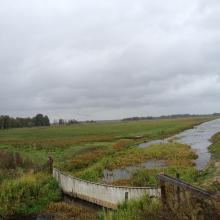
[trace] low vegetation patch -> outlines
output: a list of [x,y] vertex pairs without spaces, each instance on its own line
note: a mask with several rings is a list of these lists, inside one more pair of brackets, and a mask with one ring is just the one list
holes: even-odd
[[211,153],[212,159],[216,161],[217,162],[219,162],[220,160],[220,132],[216,134],[211,138],[212,144],[211,146],[210,144],[209,151]]
[[97,218],[97,214],[98,214],[96,210],[90,208],[76,203],[71,203],[59,202],[57,203],[50,203],[48,207],[42,212],[40,216],[51,217],[52,219],[67,220],[76,220],[74,219],[81,220],[96,220]]
[[120,152],[115,152],[110,161],[109,159],[107,165],[106,163],[106,168],[110,170],[121,167],[122,168],[132,165],[133,165],[145,162],[152,159],[159,160],[166,160],[169,165],[182,166],[191,166],[193,165],[192,160],[197,158],[197,155],[195,153],[189,146],[175,142],[169,142],[171,143],[164,144],[162,145],[158,144],[142,149],[135,146],[131,148],[126,151]]
[[211,155],[211,159],[207,166],[205,170],[201,172],[200,177],[200,184],[204,187],[208,188],[209,190],[214,191],[220,192],[220,132],[213,135],[213,137],[211,139],[212,144],[208,148]]
[[4,218],[14,216],[25,216],[34,213],[38,212],[52,201],[58,200],[60,196],[60,192],[57,184],[53,178],[47,174],[43,173],[36,174],[28,174],[14,180],[11,179],[3,181],[0,186],[0,215]]
[[70,159],[69,168],[71,170],[76,170],[86,168],[98,161],[105,156],[108,152],[106,149],[100,149],[94,148],[96,149],[92,149],[89,151],[71,160]]
[[103,211],[99,216],[99,220],[141,220],[150,219],[148,220],[162,219],[162,208],[159,200],[157,199],[152,199],[145,195],[142,199],[138,200],[133,200],[129,201],[126,203],[121,204],[116,212],[110,212],[112,211],[107,212]]
[[180,175],[181,179],[188,182],[189,183],[196,184],[196,183],[198,180],[199,175],[199,171],[194,167],[168,167],[168,168],[153,170],[142,169],[135,171],[131,179],[131,182],[132,186],[139,186],[146,187],[150,185],[158,185],[158,181],[156,177],[158,173],[164,173],[168,175],[173,176],[175,177],[177,173]]

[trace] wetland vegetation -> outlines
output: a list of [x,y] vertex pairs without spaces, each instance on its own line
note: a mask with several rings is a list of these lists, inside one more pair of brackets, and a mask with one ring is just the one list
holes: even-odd
[[[214,117],[191,118],[166,119],[115,122],[101,123],[81,123],[69,125],[29,128],[19,128],[4,130],[0,130],[0,153],[3,159],[0,163],[0,215],[4,217],[17,216],[23,216],[39,212],[47,206],[50,213],[54,210],[60,210],[65,205],[60,203],[56,203],[60,197],[60,192],[56,183],[45,170],[48,155],[52,156],[54,160],[54,165],[58,168],[77,177],[87,180],[102,182],[104,170],[108,170],[121,169],[153,160],[165,161],[166,166],[158,169],[151,169],[141,168],[134,171],[130,179],[122,179],[109,183],[119,185],[144,186],[158,184],[155,175],[159,172],[164,172],[175,177],[176,172],[180,173],[182,179],[195,184],[200,184],[201,175],[195,167],[193,161],[197,156],[195,152],[187,145],[178,143],[174,140],[162,145],[157,144],[144,148],[138,148],[137,145],[142,142],[166,138],[185,130],[214,118]],[[135,202],[126,204],[119,209],[119,216],[126,215],[127,211],[131,212],[137,209],[146,209],[140,200],[140,204]],[[102,213],[99,218],[112,219],[124,219],[114,217],[115,214],[107,214],[114,216],[110,217]],[[156,201],[152,201],[152,209],[156,211],[159,206]],[[79,207],[74,210],[80,215],[83,213]],[[148,198],[142,198],[145,200],[149,203]],[[66,209],[71,210],[67,206]]]

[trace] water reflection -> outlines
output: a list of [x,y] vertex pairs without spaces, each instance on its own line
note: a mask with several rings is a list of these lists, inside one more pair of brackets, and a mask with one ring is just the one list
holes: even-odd
[[166,165],[165,161],[151,160],[149,161],[147,161],[147,162],[132,166],[129,166],[125,168],[121,168],[112,170],[113,171],[108,170],[104,170],[103,177],[103,182],[108,183],[109,183],[120,180],[124,179],[126,180],[130,179],[135,171],[141,168],[154,169],[159,169],[165,167],[166,167]]
[[177,138],[178,142],[189,145],[195,150],[199,158],[195,160],[196,167],[200,170],[203,169],[210,159],[210,155],[208,152],[208,148],[211,144],[210,139],[213,135],[220,131],[220,119],[215,119],[217,120],[210,121],[202,124],[193,128],[194,129],[187,130],[173,137]]
[[176,135],[170,138],[168,138],[164,140],[158,140],[152,141],[138,145],[141,148],[148,147],[154,144],[164,144],[173,139],[177,139],[178,142],[189,145],[192,149],[196,150],[198,157],[194,162],[195,162],[196,166],[199,170],[203,169],[210,159],[210,155],[208,151],[208,147],[210,146],[211,142],[209,141],[211,137],[215,134],[220,131],[220,119],[216,119],[202,124],[198,126],[196,126],[192,129],[187,130]]

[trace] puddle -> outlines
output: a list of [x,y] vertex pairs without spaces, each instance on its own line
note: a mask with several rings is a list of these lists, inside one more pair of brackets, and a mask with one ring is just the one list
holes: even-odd
[[110,183],[116,181],[124,179],[126,180],[130,179],[135,171],[141,168],[152,169],[159,169],[165,167],[166,167],[166,165],[165,161],[164,161],[151,160],[144,163],[142,163],[138,165],[131,166],[124,168],[115,169],[111,171],[107,170],[104,170],[103,174],[103,178],[102,181],[106,183]]

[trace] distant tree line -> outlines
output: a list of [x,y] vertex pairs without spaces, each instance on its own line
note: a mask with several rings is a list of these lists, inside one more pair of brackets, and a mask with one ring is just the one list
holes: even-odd
[[58,120],[54,120],[53,124],[56,125],[67,125],[78,124],[79,122],[75,119],[66,120],[64,119],[60,119]]
[[45,126],[50,126],[50,121],[47,115],[39,114],[38,114],[32,118],[29,117],[25,118],[18,117],[14,118],[7,115],[1,115],[0,118],[0,129],[18,128],[25,127]]
[[121,120],[123,121],[129,121],[144,120],[162,119],[170,119],[181,118],[196,117],[214,116],[220,116],[220,113],[215,113],[211,114],[204,115],[194,114],[180,114],[168,115],[164,115],[157,117],[148,116],[146,117],[135,117],[125,118]]

